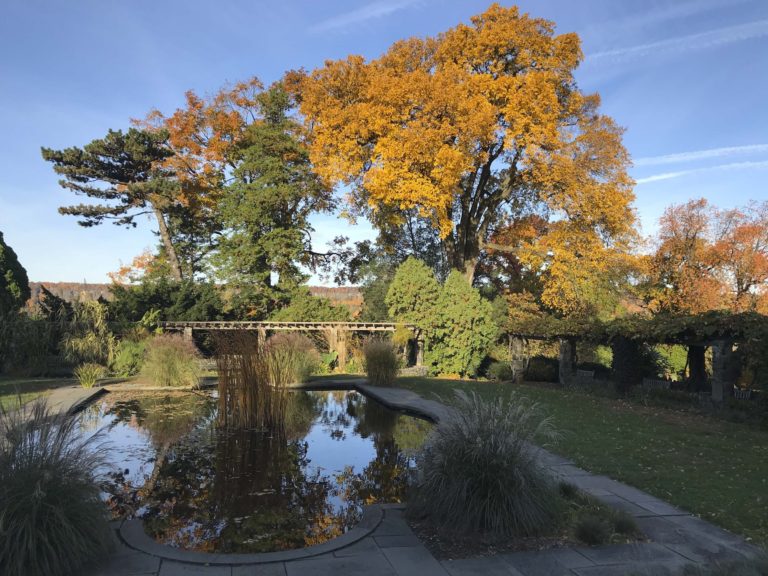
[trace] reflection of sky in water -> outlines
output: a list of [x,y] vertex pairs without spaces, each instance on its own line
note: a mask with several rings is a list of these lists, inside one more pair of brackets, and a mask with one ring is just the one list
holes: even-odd
[[100,399],[85,410],[81,418],[81,431],[88,433],[103,428],[106,432],[108,459],[115,469],[127,470],[126,479],[136,486],[141,486],[151,472],[156,452],[150,441],[149,433],[138,425],[137,421],[129,422],[119,422],[116,416],[108,413],[111,403],[104,399]]
[[[413,418],[388,411],[354,392],[296,392],[309,396],[305,405],[310,407],[303,414],[294,439],[307,448],[306,457],[298,460],[300,472],[287,470],[283,481],[275,484],[262,474],[264,455],[258,444],[246,444],[260,453],[238,454],[237,443],[228,443],[227,436],[218,433],[215,423],[216,401],[199,397],[141,396],[108,395],[84,411],[80,423],[86,433],[105,426],[109,459],[116,469],[127,471],[125,478],[133,488],[139,488],[159,471],[158,486],[165,499],[156,502],[154,514],[171,515],[162,526],[176,535],[168,543],[178,544],[178,540],[193,541],[192,549],[231,551],[265,551],[261,549],[235,549],[219,543],[198,546],[201,540],[223,538],[228,525],[240,530],[242,520],[263,506],[272,506],[278,514],[303,514],[316,520],[318,510],[324,510],[342,523],[354,519],[364,501],[379,501],[402,496],[403,482],[393,484],[391,471],[412,465],[412,459],[393,443],[399,429],[406,425],[411,438],[416,434],[417,442],[427,433],[428,425]],[[354,474],[351,482],[348,473],[344,487],[337,484],[337,475],[351,468]],[[318,491],[313,479],[319,471],[322,481],[333,484]],[[193,458],[186,470],[178,471],[186,454]],[[384,495],[380,499],[375,493],[381,482],[390,484],[382,488]],[[184,510],[180,519],[174,516],[176,509]],[[218,483],[222,488],[224,495],[213,489]],[[302,504],[297,507],[293,504],[297,497]],[[156,470],[156,457],[162,465]],[[281,544],[280,549],[295,547]],[[174,504],[167,505],[169,496]]]

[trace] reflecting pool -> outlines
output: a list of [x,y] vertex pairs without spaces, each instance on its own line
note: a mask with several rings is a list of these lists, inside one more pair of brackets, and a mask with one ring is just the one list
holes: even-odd
[[263,552],[298,548],[324,542],[345,532],[360,520],[363,505],[379,502],[399,502],[404,499],[416,452],[432,425],[425,421],[393,411],[354,391],[291,392],[284,434],[277,436],[261,430],[223,430],[217,425],[216,400],[205,394],[105,395],[81,414],[81,427],[87,431],[105,427],[112,466],[109,503],[116,514],[143,518],[146,531],[161,543],[192,550],[212,552]]

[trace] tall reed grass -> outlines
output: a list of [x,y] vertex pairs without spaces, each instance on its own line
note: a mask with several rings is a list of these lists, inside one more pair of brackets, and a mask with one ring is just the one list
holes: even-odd
[[280,371],[269,366],[265,342],[257,333],[242,331],[213,332],[215,346],[218,377],[219,406],[218,413],[219,424],[228,427],[282,429],[285,418],[286,402],[286,393],[282,381],[275,385],[275,380]]
[[514,394],[508,399],[485,400],[474,393],[470,395],[458,391],[452,417],[442,419],[434,428],[418,460],[421,477],[409,502],[409,513],[427,518],[439,528],[462,534],[480,534],[489,539],[543,534],[557,526],[563,518],[564,504],[556,484],[538,462],[535,442],[549,442],[559,437],[552,421],[542,413],[540,406]]
[[108,524],[106,507],[100,498],[99,482],[95,472],[104,464],[105,449],[99,433],[89,436],[81,436],[74,418],[64,415],[51,415],[42,401],[37,401],[15,411],[7,411],[0,406],[0,574],[7,576],[55,576],[81,573],[84,565],[106,554],[112,546],[111,531]]
[[143,376],[156,385],[176,387],[187,386],[194,387],[198,386],[201,373],[200,364],[200,355],[194,343],[177,334],[162,334],[154,337],[148,342],[146,356],[141,372]]
[[399,369],[400,361],[396,348],[392,341],[378,338],[371,338],[365,342],[363,349],[364,359],[364,368],[369,382],[375,386],[391,386],[396,378]]

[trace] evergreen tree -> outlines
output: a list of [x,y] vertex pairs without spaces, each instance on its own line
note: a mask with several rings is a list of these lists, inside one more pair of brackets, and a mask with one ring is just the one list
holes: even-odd
[[17,312],[30,297],[30,291],[27,273],[20,263],[14,250],[5,243],[2,232],[0,232],[0,317]]
[[136,227],[136,217],[151,213],[156,219],[163,248],[176,280],[182,280],[182,268],[175,248],[169,223],[169,214],[174,207],[179,212],[178,200],[180,191],[178,183],[172,178],[173,174],[159,165],[172,153],[165,145],[166,133],[162,131],[152,132],[131,128],[126,132],[110,130],[104,138],[94,140],[82,148],[72,147],[61,150],[42,148],[42,157],[53,164],[54,171],[64,177],[59,182],[62,187],[97,200],[96,204],[83,204],[60,207],[59,212],[64,215],[80,216],[79,225],[89,227],[111,220],[118,225]]
[[249,316],[262,317],[280,305],[306,278],[299,265],[313,266],[320,255],[312,251],[309,218],[314,212],[330,210],[332,203],[332,193],[313,172],[307,149],[301,141],[299,125],[287,115],[292,103],[286,92],[278,84],[258,96],[261,118],[249,125],[237,151],[234,172],[234,183],[227,188],[221,204],[221,212],[226,233],[221,242],[218,258],[219,273],[232,289],[236,307]]
[[399,266],[390,285],[385,301],[388,307],[390,317],[396,321],[416,325],[420,331],[427,331],[434,324],[435,308],[440,292],[440,286],[431,268],[416,258],[410,257]]
[[498,330],[493,320],[494,313],[492,304],[481,296],[478,290],[470,286],[461,272],[454,270],[448,276],[435,306],[435,320],[428,344],[427,361],[435,366],[440,372],[470,376],[475,376],[497,334]]

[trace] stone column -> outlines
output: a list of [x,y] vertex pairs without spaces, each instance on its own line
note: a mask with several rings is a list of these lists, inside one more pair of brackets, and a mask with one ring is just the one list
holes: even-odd
[[720,404],[733,395],[736,374],[733,350],[733,342],[728,340],[719,340],[712,343],[712,369],[711,390],[713,402]]
[[191,327],[184,327],[183,330],[183,338],[188,341],[192,342],[193,340],[193,328]]
[[511,366],[513,374],[513,381],[520,384],[523,380],[524,373],[527,367],[528,360],[526,352],[526,342],[522,337],[512,336],[510,339],[510,352]]
[[690,391],[697,392],[705,390],[707,377],[706,372],[705,355],[706,347],[702,345],[688,345],[688,352],[689,386]]
[[573,341],[569,339],[561,339],[559,343],[559,383],[564,386],[569,385],[573,382],[574,378],[576,362],[576,348]]
[[415,348],[415,366],[419,367],[423,366],[424,356],[424,342],[423,337],[420,332],[417,332],[416,337],[413,341]]
[[641,343],[622,336],[615,336],[611,342],[611,346],[613,355],[612,362],[612,376],[616,390],[620,394],[625,395],[633,385],[639,384],[642,380],[642,376],[638,368],[640,360],[640,349]]

